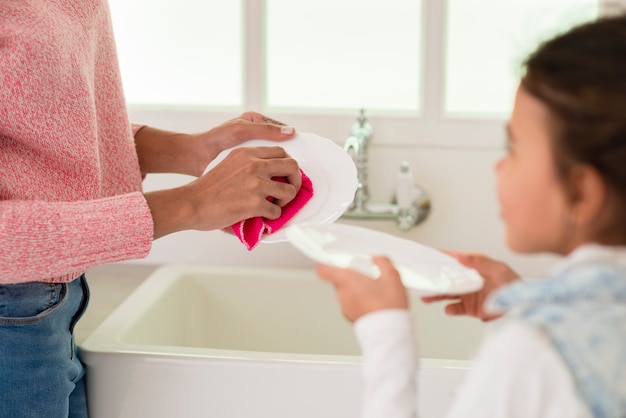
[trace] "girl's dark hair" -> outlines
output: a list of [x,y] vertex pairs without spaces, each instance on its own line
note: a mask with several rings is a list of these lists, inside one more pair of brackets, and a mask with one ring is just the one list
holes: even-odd
[[526,72],[521,82],[524,89],[547,105],[553,118],[552,147],[558,174],[566,186],[570,188],[571,169],[578,164],[591,165],[603,177],[616,207],[612,209],[616,217],[613,221],[611,235],[626,245],[626,15],[605,18],[579,26],[542,44],[524,63]]

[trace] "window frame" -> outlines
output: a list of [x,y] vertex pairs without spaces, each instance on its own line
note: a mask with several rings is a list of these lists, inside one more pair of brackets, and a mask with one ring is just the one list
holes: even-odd
[[[444,148],[494,149],[503,147],[505,118],[492,117],[472,118],[444,114],[444,56],[446,11],[447,1],[435,0],[422,0],[422,96],[418,112],[366,110],[366,114],[374,129],[373,146],[422,146]],[[266,106],[265,41],[265,0],[241,0],[245,34],[243,38],[243,107],[190,107],[129,105],[129,112],[132,120],[141,123],[152,124],[161,128],[191,132],[201,131],[235,117],[247,110],[259,111],[294,126],[301,131],[310,131],[332,139],[341,144],[346,137],[358,114],[358,109],[325,111],[318,109],[270,109]],[[626,0],[600,0],[601,15],[609,14],[614,5],[626,6]]]

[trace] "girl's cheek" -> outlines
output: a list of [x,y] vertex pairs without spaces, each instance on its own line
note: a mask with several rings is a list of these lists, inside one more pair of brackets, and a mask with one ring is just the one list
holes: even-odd
[[497,175],[497,195],[502,217],[506,211],[506,209],[509,205],[507,203],[508,199],[507,198],[508,193],[507,192],[508,188],[507,187],[506,180],[501,175]]
[[494,167],[496,177],[498,192],[499,196],[502,194],[502,190],[505,186],[507,169],[506,168],[508,164],[507,157],[504,157],[499,160]]
[[515,187],[514,174],[511,169],[511,162],[509,157],[504,157],[497,162],[495,166],[495,171],[497,183],[497,195],[500,207],[502,217],[506,219],[514,203],[513,201],[516,194],[512,191]]

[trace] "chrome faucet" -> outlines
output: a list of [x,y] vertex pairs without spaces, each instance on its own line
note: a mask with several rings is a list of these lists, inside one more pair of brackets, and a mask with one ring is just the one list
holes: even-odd
[[368,146],[373,133],[372,127],[367,120],[364,109],[361,109],[357,121],[353,124],[350,132],[350,136],[346,139],[344,146],[345,151],[352,157],[357,169],[357,188],[354,199],[348,210],[366,211],[369,199],[368,180]]
[[[373,135],[373,129],[366,117],[364,109],[360,109],[359,116],[350,131],[350,136],[345,140],[344,149],[352,158],[357,169],[357,189],[353,200],[342,217],[357,219],[394,219],[400,230],[408,230],[426,219],[430,211],[430,200],[426,192],[414,185],[409,192],[411,203],[409,207],[400,208],[396,202],[396,198],[390,203],[371,203],[368,186],[368,147]],[[408,162],[402,162],[401,168],[404,173],[409,169]]]

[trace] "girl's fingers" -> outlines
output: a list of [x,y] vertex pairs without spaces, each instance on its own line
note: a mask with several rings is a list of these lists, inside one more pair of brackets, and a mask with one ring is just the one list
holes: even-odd
[[462,302],[457,302],[459,303],[448,304],[445,308],[445,312],[449,315],[464,315],[466,312],[465,308]]
[[394,279],[398,278],[399,280],[399,275],[396,269],[389,258],[385,256],[373,256],[372,260],[377,266],[380,270],[381,274],[381,278],[387,279]]
[[321,280],[328,282],[332,284],[336,287],[340,287],[343,282],[348,279],[345,273],[345,269],[342,269],[322,264],[318,264],[316,267],[317,274]]

